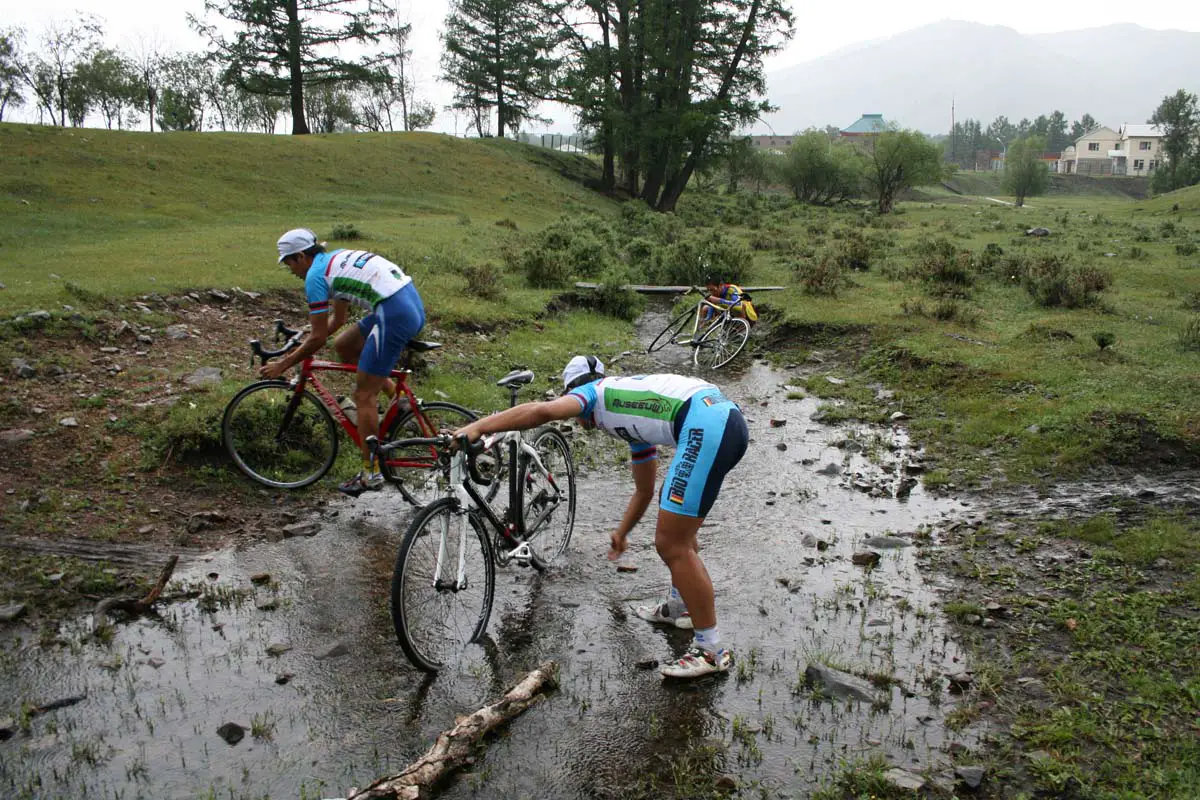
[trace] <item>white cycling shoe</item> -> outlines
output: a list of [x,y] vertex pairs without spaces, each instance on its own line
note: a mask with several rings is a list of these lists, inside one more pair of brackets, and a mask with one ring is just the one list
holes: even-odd
[[669,606],[666,602],[652,606],[640,606],[635,608],[635,615],[642,619],[655,623],[669,625],[679,629],[692,630],[693,624],[689,613],[685,610],[682,615],[676,617],[669,615]]

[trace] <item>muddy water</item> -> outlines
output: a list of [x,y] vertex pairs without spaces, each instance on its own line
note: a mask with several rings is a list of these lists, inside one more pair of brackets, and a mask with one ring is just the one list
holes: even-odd
[[[974,746],[978,731],[948,733],[942,723],[954,704],[942,675],[964,669],[964,657],[934,606],[939,595],[916,570],[916,547],[876,548],[883,561],[871,572],[850,562],[867,537],[891,534],[910,539],[922,527],[965,512],[960,502],[925,496],[919,484],[897,500],[912,454],[900,429],[827,427],[813,422],[814,400],[789,398],[788,375],[742,357],[716,380],[746,410],[753,442],[701,532],[703,555],[715,585],[720,626],[739,658],[732,674],[690,684],[665,684],[650,665],[684,651],[691,635],[655,627],[633,616],[631,607],[659,599],[667,574],[654,553],[652,519],[636,528],[625,562],[639,570],[620,574],[604,558],[608,533],[619,521],[630,486],[626,472],[616,467],[586,469],[579,482],[578,521],[568,564],[544,577],[516,566],[498,570],[497,599],[485,644],[433,680],[410,668],[395,642],[386,606],[392,558],[409,511],[391,495],[341,505],[321,519],[318,535],[219,553],[188,566],[183,578],[205,596],[169,605],[161,617],[123,625],[108,645],[89,639],[85,621],[64,629],[54,647],[10,637],[1,654],[0,718],[62,697],[87,695],[80,703],[33,717],[27,730],[0,744],[0,795],[17,797],[334,797],[408,763],[459,716],[492,699],[529,668],[550,657],[561,664],[561,690],[516,721],[443,791],[444,797],[583,797],[670,796],[664,785],[702,785],[718,770],[774,796],[802,797],[844,761],[878,755],[918,772],[942,763],[951,740]],[[809,662],[891,679],[876,703],[816,700],[801,682]],[[681,347],[652,362],[634,355],[621,361],[621,369],[687,369]],[[216,732],[229,721],[246,727],[245,738],[230,746]],[[255,588],[249,577],[264,571],[272,583]]]

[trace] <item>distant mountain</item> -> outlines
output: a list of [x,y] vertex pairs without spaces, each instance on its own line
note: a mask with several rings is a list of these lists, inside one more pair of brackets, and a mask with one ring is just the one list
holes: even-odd
[[[1072,121],[1086,113],[1114,129],[1125,122],[1144,123],[1165,96],[1181,88],[1200,91],[1200,33],[1151,30],[1128,24],[1051,34],[1023,35],[1011,28],[945,20],[880,40],[851,46],[809,62],[768,73],[768,98],[781,109],[765,119],[776,134],[788,134],[812,126],[848,126],[864,113],[882,113],[886,120],[933,134],[949,130],[953,98],[956,119],[977,118],[985,124],[1000,114],[1015,122],[1059,109]],[[760,123],[753,129],[759,133],[767,127]]]

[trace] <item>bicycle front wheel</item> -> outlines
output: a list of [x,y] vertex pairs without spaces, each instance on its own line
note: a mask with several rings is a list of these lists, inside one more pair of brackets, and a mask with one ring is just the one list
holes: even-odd
[[[383,475],[396,483],[405,499],[418,508],[425,506],[440,496],[442,474],[434,449],[430,447],[404,447],[392,451],[381,467]],[[448,402],[422,403],[418,409],[421,419],[412,411],[397,417],[384,436],[385,443],[407,438],[431,437],[442,431],[452,431],[462,427],[476,419],[476,415],[464,407]]]
[[393,574],[391,590],[391,614],[397,638],[410,662],[421,670],[436,672],[459,651],[480,639],[487,627],[494,595],[495,567],[491,546],[478,515],[464,510],[455,498],[447,497],[426,506],[411,523],[399,550]]
[[531,563],[539,572],[559,562],[565,553],[572,536],[576,501],[575,470],[569,445],[562,433],[549,426],[536,431],[529,442],[539,455],[541,467],[531,460],[524,463],[518,484],[518,499],[523,518],[523,527],[533,555]]
[[338,447],[337,427],[331,414],[316,397],[307,391],[299,392],[287,381],[261,381],[246,387],[231,399],[225,410],[222,423],[222,442],[236,466],[252,480],[272,488],[296,489],[310,485],[327,473],[337,457]]
[[653,353],[674,342],[679,335],[687,325],[689,321],[696,313],[696,308],[692,306],[671,320],[646,349],[646,353]]
[[728,317],[722,324],[713,326],[701,337],[694,350],[693,356],[696,366],[711,369],[717,369],[728,363],[741,352],[748,338],[750,327],[746,320],[735,317]]

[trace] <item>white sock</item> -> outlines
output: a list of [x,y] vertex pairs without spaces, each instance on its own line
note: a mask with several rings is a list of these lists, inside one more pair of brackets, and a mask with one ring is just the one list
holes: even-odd
[[715,653],[720,650],[721,637],[717,625],[710,628],[694,630],[694,645],[708,652]]
[[687,612],[686,606],[677,588],[672,584],[666,604],[668,613],[672,618],[678,618]]

